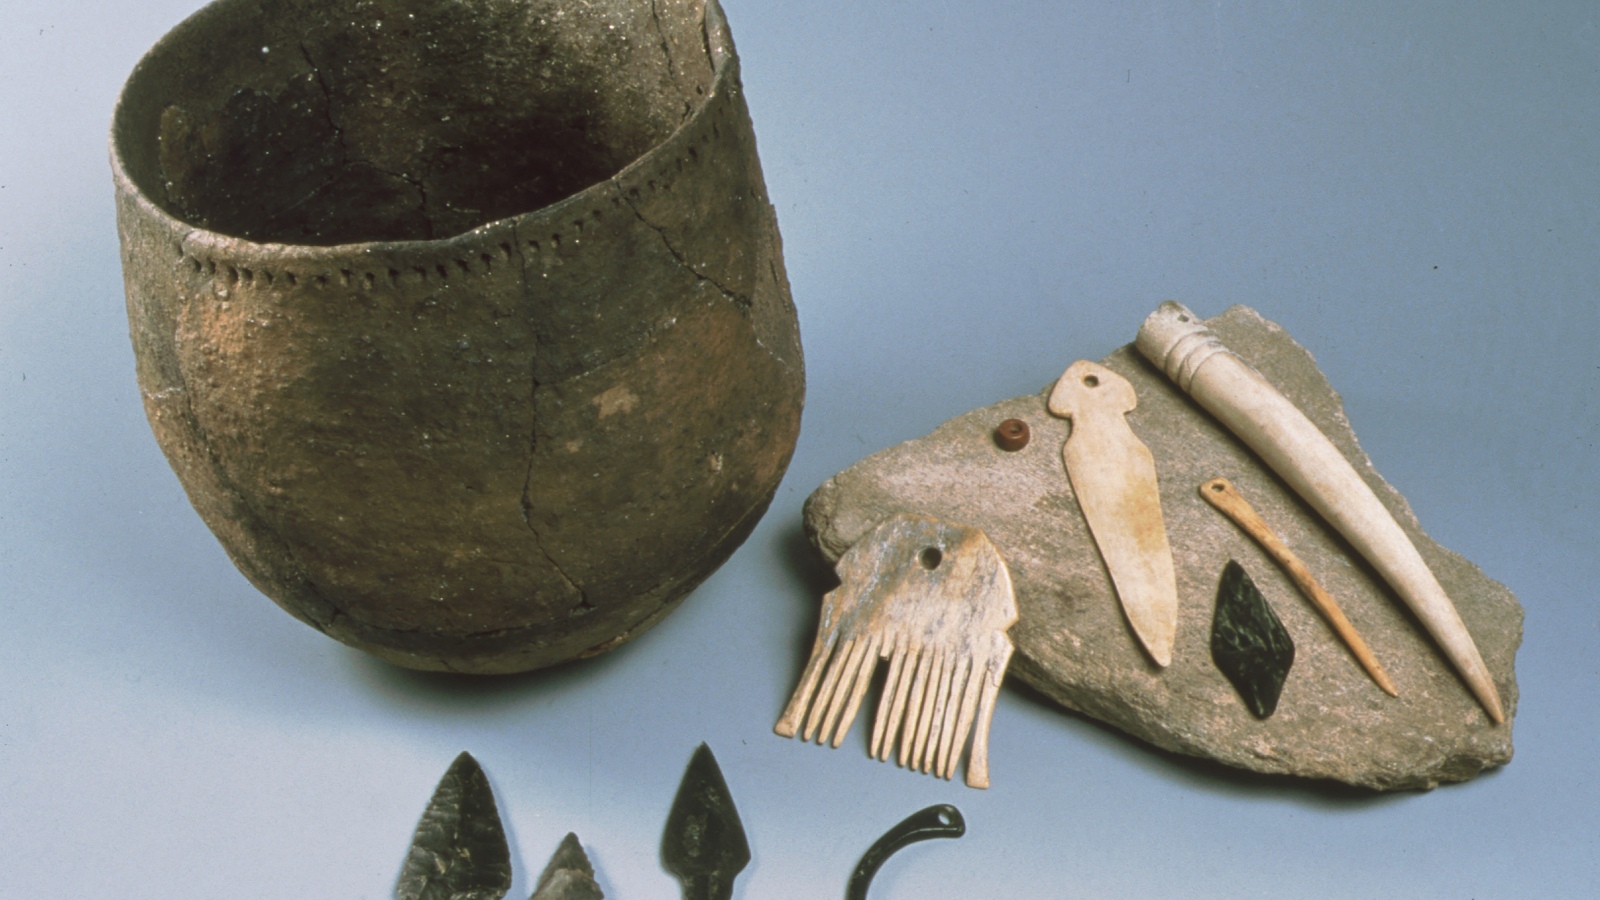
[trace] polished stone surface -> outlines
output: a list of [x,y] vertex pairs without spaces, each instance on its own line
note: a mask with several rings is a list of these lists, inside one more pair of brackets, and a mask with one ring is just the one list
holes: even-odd
[[1295,652],[1293,640],[1248,574],[1236,561],[1230,560],[1224,568],[1218,587],[1211,636],[1211,654],[1216,665],[1238,691],[1245,704],[1256,717],[1265,718],[1273,714],[1293,663]]
[[665,823],[661,841],[661,857],[665,868],[682,882],[684,900],[730,900],[736,877],[750,862],[751,850],[731,792],[711,749],[703,742],[692,755]]

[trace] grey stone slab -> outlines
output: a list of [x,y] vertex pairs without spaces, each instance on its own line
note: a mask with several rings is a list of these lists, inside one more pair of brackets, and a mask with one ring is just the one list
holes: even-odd
[[[1138,649],[1066,476],[1060,452],[1071,426],[1044,408],[1050,387],[958,416],[922,438],[881,451],[827,480],[805,503],[807,536],[830,563],[882,518],[908,511],[982,529],[1000,549],[1011,569],[1021,619],[1010,632],[1017,649],[1010,672],[1060,704],[1164,749],[1254,771],[1335,780],[1381,790],[1418,789],[1466,779],[1510,761],[1517,692],[1513,661],[1522,636],[1522,608],[1508,589],[1426,535],[1404,498],[1374,470],[1343,413],[1342,402],[1311,356],[1282,329],[1247,307],[1236,306],[1207,322],[1223,341],[1288,396],[1334,441],[1405,529],[1456,604],[1495,679],[1507,710],[1507,724],[1494,726],[1409,611],[1353,550],[1243,445],[1127,345],[1101,361],[1133,382],[1140,401],[1128,422],[1156,457],[1164,512],[1179,582],[1179,626],[1172,666],[1159,669]],[[1230,558],[1244,564],[1298,646],[1295,667],[1271,719],[1256,719],[1212,662],[1208,650],[1218,574]],[[1264,551],[1198,495],[1198,485],[1218,475],[1229,478],[1335,598],[1400,689],[1399,698],[1388,697],[1369,679],[1331,629]],[[1032,438],[1020,451],[1002,451],[993,438],[996,425],[1013,417],[1027,422]]]

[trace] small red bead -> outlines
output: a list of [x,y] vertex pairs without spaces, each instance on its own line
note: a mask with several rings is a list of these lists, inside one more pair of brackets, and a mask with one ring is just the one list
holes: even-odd
[[994,432],[994,440],[1001,449],[1012,452],[1023,449],[1030,440],[1030,431],[1026,422],[1020,419],[1013,418],[1002,421]]

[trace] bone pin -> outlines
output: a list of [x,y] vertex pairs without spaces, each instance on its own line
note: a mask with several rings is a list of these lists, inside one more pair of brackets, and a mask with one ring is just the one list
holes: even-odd
[[1209,503],[1230,518],[1271,556],[1319,611],[1375,683],[1389,696],[1398,696],[1398,690],[1369,648],[1333,598],[1315,579],[1307,567],[1278,536],[1226,478],[1218,477],[1201,484],[1200,494]]

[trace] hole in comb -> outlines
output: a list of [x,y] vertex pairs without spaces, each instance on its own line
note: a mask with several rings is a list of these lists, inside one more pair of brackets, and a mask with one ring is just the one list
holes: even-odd
[[939,567],[942,561],[942,552],[936,547],[927,547],[920,552],[918,556],[919,561],[924,568],[931,571]]

